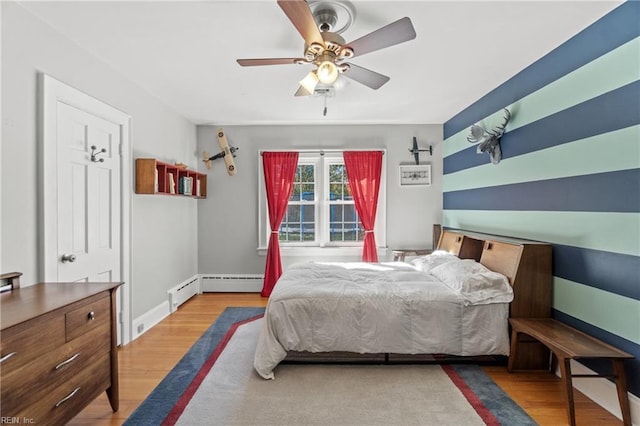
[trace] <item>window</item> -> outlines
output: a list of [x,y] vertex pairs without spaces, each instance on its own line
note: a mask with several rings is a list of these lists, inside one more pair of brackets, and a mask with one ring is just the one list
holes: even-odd
[[[348,184],[348,178],[341,151],[321,154],[300,152],[292,193],[279,230],[279,240],[283,253],[293,254],[298,248],[303,255],[313,248],[359,248],[363,246],[364,234]],[[269,225],[261,157],[259,163],[259,248],[266,248],[271,230]],[[383,172],[381,182],[375,229],[377,246],[385,246],[386,242],[384,225],[386,192],[385,163],[383,159]]]
[[329,195],[328,199],[329,217],[329,242],[363,241],[364,237],[364,230],[360,222],[349,187],[345,164],[341,163],[328,163],[328,187]]
[[315,242],[317,233],[316,228],[316,176],[314,164],[302,164],[298,163],[292,193],[289,199],[287,210],[281,224],[279,231],[279,240],[282,246],[285,243],[294,243]]

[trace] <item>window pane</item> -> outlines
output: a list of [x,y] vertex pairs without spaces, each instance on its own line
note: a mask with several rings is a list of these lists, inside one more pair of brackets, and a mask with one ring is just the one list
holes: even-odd
[[346,178],[345,169],[344,165],[338,164],[334,164],[329,166],[329,184],[330,200],[343,200],[345,193],[345,186]]
[[315,182],[314,169],[314,165],[299,165],[297,171],[297,177],[296,181],[305,183],[310,182]]
[[303,224],[302,222],[302,240],[306,242],[315,240],[315,224],[313,223],[304,222]]
[[301,207],[303,206],[297,205],[288,205],[286,213],[284,219],[283,217],[283,222],[300,222],[301,220]]
[[337,205],[333,204],[335,205],[330,205],[330,219],[329,217],[330,222],[334,223],[335,222],[342,222],[344,221],[343,216],[344,206],[342,205]]
[[329,166],[329,182],[332,183],[336,182],[337,183],[342,183],[346,178],[345,170],[345,166],[341,164],[333,164]]
[[289,199],[291,201],[300,201],[301,195],[301,185],[298,183],[294,183],[291,195]]
[[344,235],[344,241],[356,241],[356,234],[353,229],[349,228],[347,229],[346,229],[343,235]]
[[301,205],[302,232],[301,241],[315,241],[315,205]]
[[354,204],[334,204],[329,206],[330,216],[329,220],[330,226],[329,232],[330,236],[330,241],[336,242],[339,241],[362,241],[364,236],[364,232],[360,223]]
[[297,242],[301,241],[301,228],[300,223],[289,222],[285,223],[283,222],[280,227],[279,234],[279,241],[293,242]]
[[359,241],[363,239],[364,233],[361,228],[359,223],[351,222],[346,222],[344,225],[344,241]]
[[329,233],[331,242],[340,241],[344,241],[343,235],[342,222],[331,222],[330,225],[330,231]]
[[359,223],[359,219],[355,208],[355,205],[351,204],[347,204],[345,205],[344,206],[344,221],[354,222]]
[[315,208],[315,204],[289,204],[282,221],[279,231],[279,241],[289,243],[312,242],[316,240]]
[[341,183],[332,183],[329,188],[330,192],[330,200],[342,200],[344,199],[345,189],[345,185]]
[[300,208],[300,213],[301,221],[307,223],[315,223],[315,206],[313,205],[301,205]]
[[307,201],[315,201],[315,184],[311,183],[304,183],[306,184],[301,184],[301,188],[302,200]]
[[290,197],[290,201],[299,201],[304,200],[311,201],[315,201],[315,182],[314,165],[303,165],[305,164],[297,166],[292,193]]

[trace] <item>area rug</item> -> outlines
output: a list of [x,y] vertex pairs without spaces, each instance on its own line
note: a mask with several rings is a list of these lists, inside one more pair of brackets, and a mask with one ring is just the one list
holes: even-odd
[[467,364],[431,365],[389,365],[281,364],[276,368],[276,380],[263,380],[253,370],[253,357],[262,319],[263,308],[227,308],[168,375],[126,421],[125,425],[411,425],[536,425],[534,421],[493,382],[477,365]]

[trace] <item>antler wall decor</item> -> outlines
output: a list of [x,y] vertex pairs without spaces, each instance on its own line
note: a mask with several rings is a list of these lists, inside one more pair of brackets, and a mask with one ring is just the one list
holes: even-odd
[[478,124],[471,125],[470,134],[467,138],[467,141],[471,143],[478,143],[476,152],[479,154],[486,152],[488,153],[493,164],[498,164],[502,158],[500,143],[500,140],[504,133],[507,124],[511,116],[510,110],[504,108],[505,115],[504,115],[502,123],[491,130],[486,130]]

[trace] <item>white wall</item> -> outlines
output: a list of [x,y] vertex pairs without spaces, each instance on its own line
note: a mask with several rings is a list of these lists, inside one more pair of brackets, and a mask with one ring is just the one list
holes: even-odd
[[[132,318],[138,318],[167,300],[166,290],[197,273],[263,273],[265,258],[257,253],[257,164],[259,149],[306,148],[387,148],[388,186],[387,242],[389,247],[429,246],[431,241],[431,224],[441,222],[442,125],[404,125],[320,126],[237,126],[224,128],[232,145],[240,147],[237,160],[238,175],[228,177],[219,159],[208,173],[208,199],[197,200],[166,196],[132,195],[131,249],[132,255]],[[0,176],[2,201],[0,231],[2,236],[0,258],[3,271],[23,271],[23,285],[33,284],[42,278],[38,250],[39,172],[37,166],[37,73],[44,72],[131,115],[132,119],[132,158],[153,157],[169,162],[180,161],[204,171],[199,151],[217,152],[218,146],[214,127],[196,127],[91,54],[81,49],[15,3],[2,2],[2,151]],[[434,156],[422,158],[432,163],[433,181],[432,187],[400,188],[398,182],[398,164],[413,162],[408,151],[414,135],[422,145],[433,144]],[[285,266],[293,259],[284,258]]]
[[[230,144],[239,148],[235,161],[238,171],[235,176],[228,176],[221,160],[216,160],[208,174],[208,198],[199,202],[198,223],[199,273],[205,274],[228,273],[264,273],[265,256],[257,253],[258,241],[257,221],[258,217],[258,151],[268,149],[342,148],[346,149],[387,148],[387,244],[389,248],[405,247],[431,247],[432,237],[432,224],[441,223],[442,205],[442,125],[353,125],[331,126],[317,125],[313,126],[225,126],[225,131]],[[399,164],[415,164],[408,150],[412,144],[413,135],[417,137],[420,146],[433,145],[434,155],[421,154],[421,162],[431,162],[433,178],[431,187],[399,187]],[[198,126],[197,136],[199,149],[214,153],[219,151],[215,126]],[[299,257],[283,257],[284,268],[293,262],[307,260]],[[341,260],[359,260],[359,256]]]
[[[20,271],[24,273],[21,283],[28,286],[42,279],[41,262],[38,253],[38,235],[39,187],[37,123],[37,73],[44,72],[132,116],[132,158],[143,156],[157,157],[168,162],[179,161],[197,167],[195,126],[89,53],[81,49],[15,3],[2,2],[2,46],[2,129],[1,192],[2,197],[0,262],[3,272]],[[136,317],[167,300],[166,290],[197,273],[197,200],[164,196],[146,196],[133,194],[132,199],[132,317]]]

